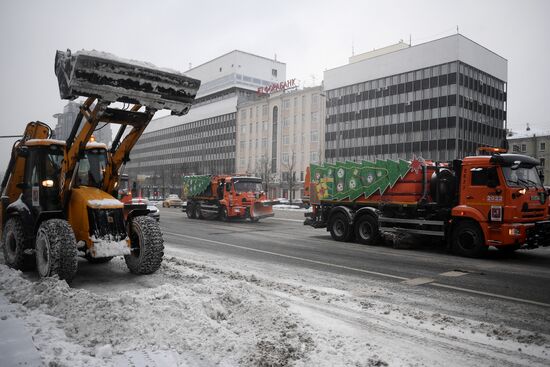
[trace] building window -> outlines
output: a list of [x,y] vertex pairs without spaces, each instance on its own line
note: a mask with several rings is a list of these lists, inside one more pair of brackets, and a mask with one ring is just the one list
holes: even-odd
[[290,101],[289,99],[285,99],[284,101],[283,99],[283,109],[285,109],[285,110],[290,108]]
[[286,164],[287,163],[288,163],[289,158],[289,154],[287,153],[283,153],[282,156],[282,162]]
[[513,152],[519,152],[520,150],[518,145],[514,144],[513,145]]
[[526,152],[527,148],[526,150],[526,144],[521,144],[521,152]]
[[283,138],[283,143],[284,145],[288,145],[289,143],[289,135],[284,135]]
[[545,142],[540,142],[539,150],[541,151],[545,151]]
[[272,69],[272,75],[273,77],[277,77],[277,69]]
[[313,130],[312,132],[311,130],[311,136],[310,141],[313,142],[318,142],[319,140],[319,135],[317,130]]
[[317,163],[318,161],[318,153],[315,151],[311,151],[310,154],[310,163]]

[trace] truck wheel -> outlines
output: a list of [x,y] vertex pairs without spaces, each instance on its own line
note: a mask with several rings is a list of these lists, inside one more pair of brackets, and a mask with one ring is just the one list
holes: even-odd
[[483,233],[478,224],[470,221],[460,221],[453,232],[452,239],[452,248],[454,253],[462,256],[471,257],[480,257],[486,252],[488,248],[485,244]]
[[336,241],[348,241],[352,234],[352,227],[350,226],[346,216],[341,213],[336,213],[331,219],[329,223],[329,230],[333,239]]
[[74,233],[70,225],[66,220],[60,219],[50,219],[43,222],[39,227],[36,240],[36,265],[40,277],[48,277],[56,275],[60,278],[70,282],[74,277],[77,271],[78,265],[78,255],[77,244]]
[[150,274],[158,270],[161,264],[164,253],[163,252],[164,248],[162,235],[159,224],[154,219],[147,216],[138,216],[131,219],[130,232],[131,254],[124,256],[127,266],[132,273],[137,274]]
[[195,219],[195,208],[193,204],[189,204],[189,202],[186,208],[186,211],[187,217],[191,219]]
[[204,215],[202,213],[201,207],[200,203],[195,206],[195,217],[202,220],[203,218],[204,220]]
[[362,244],[369,245],[376,245],[379,239],[380,235],[377,219],[370,215],[364,215],[357,219],[354,225],[355,233],[355,237],[357,241]]
[[225,206],[222,206],[220,210],[219,217],[220,220],[225,222],[226,221],[228,220],[228,216],[227,209]]
[[15,269],[24,271],[33,269],[35,265],[34,256],[25,254],[26,244],[24,233],[23,225],[20,218],[16,217],[8,219],[4,228],[2,242],[5,261],[8,266]]

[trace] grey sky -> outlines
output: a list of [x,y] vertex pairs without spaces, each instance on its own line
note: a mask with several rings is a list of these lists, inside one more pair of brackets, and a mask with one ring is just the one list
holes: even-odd
[[[53,114],[61,111],[65,101],[60,100],[53,65],[55,49],[93,49],[110,52],[122,57],[152,62],[156,65],[186,71],[191,63],[195,66],[234,49],[238,49],[268,57],[276,55],[278,60],[287,63],[287,76],[311,83],[313,74],[317,83],[322,82],[323,70],[347,63],[353,44],[356,54],[408,39],[411,33],[413,45],[454,33],[458,24],[461,33],[506,58],[509,62],[508,127],[523,129],[527,121],[533,127],[550,130],[550,119],[545,112],[549,94],[550,23],[547,18],[550,13],[550,1],[445,1],[441,0],[427,1],[313,1],[281,0],[268,2],[255,0],[235,1],[146,1],[142,0],[120,1],[5,1],[0,2],[0,104],[1,108],[0,135],[21,134],[27,121],[40,120],[55,126]],[[12,142],[4,139],[0,144],[0,170],[5,168]]]

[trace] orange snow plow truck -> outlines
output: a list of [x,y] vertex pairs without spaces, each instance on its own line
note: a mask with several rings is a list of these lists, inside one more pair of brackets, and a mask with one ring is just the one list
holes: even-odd
[[318,228],[326,228],[335,241],[356,241],[370,246],[378,243],[382,232],[391,232],[440,237],[455,254],[471,257],[481,257],[490,245],[504,252],[512,252],[520,248],[533,248],[550,245],[550,219],[548,194],[542,184],[536,167],[540,165],[540,160],[517,154],[504,154],[500,148],[480,148],[486,155],[472,156],[446,163],[433,162],[415,158],[411,162],[391,160],[359,163],[351,162],[317,165],[311,165],[307,172],[305,194],[309,197],[313,210],[306,214],[305,224]]
[[193,176],[185,176],[183,187],[184,196],[187,197],[187,204],[183,209],[191,219],[217,218],[223,221],[233,218],[249,218],[252,222],[256,222],[263,218],[274,216],[272,205],[278,203],[267,199],[266,194],[263,190],[261,178],[244,176],[210,175],[197,175]]

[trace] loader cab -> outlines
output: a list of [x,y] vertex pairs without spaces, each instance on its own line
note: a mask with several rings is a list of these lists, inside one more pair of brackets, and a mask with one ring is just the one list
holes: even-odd
[[88,144],[84,153],[84,156],[79,160],[78,167],[75,179],[75,186],[87,186],[100,188],[102,184],[107,164],[107,155],[106,146],[102,144],[96,144],[92,145]]
[[22,190],[22,194],[21,198],[23,202],[29,209],[34,217],[44,211],[56,211],[61,210],[61,205],[59,201],[59,178],[64,151],[64,143],[47,139],[42,140],[30,141],[26,143],[26,157],[24,177],[24,181],[18,185]]

